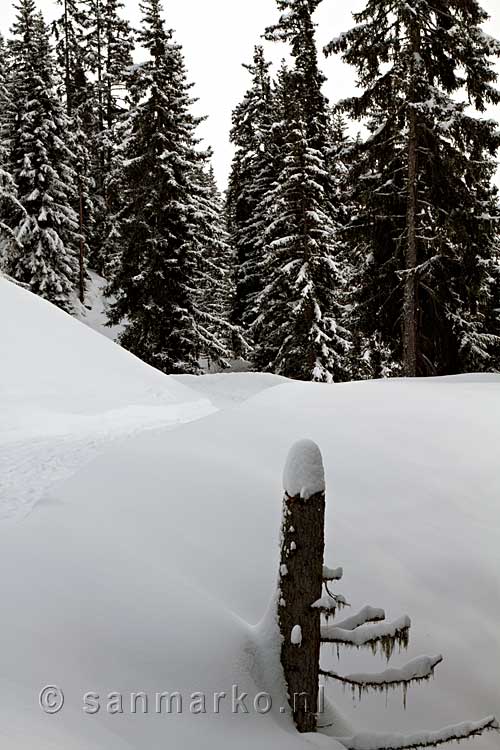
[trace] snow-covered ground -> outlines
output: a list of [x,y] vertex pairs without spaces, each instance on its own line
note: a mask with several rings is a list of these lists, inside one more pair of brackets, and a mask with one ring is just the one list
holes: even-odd
[[[476,376],[433,380],[374,382],[330,386],[294,383],[263,375],[237,374],[172,379],[155,372],[108,341],[28,293],[0,279],[0,353],[0,446],[4,487],[0,502],[0,600],[2,604],[0,672],[0,739],[8,750],[155,750],[166,747],[187,750],[284,750],[338,747],[332,737],[296,735],[288,714],[279,713],[285,698],[276,662],[277,644],[268,611],[277,578],[282,472],[289,448],[297,439],[312,438],[322,449],[327,480],[327,566],[344,566],[344,580],[336,587],[356,609],[366,604],[387,609],[388,619],[409,613],[413,623],[409,654],[394,657],[392,668],[423,654],[444,654],[432,683],[410,689],[406,713],[398,693],[357,698],[331,684],[327,691],[337,710],[324,717],[331,733],[346,737],[354,729],[411,732],[500,713],[500,465],[500,377]],[[351,675],[386,669],[384,661],[365,652],[345,652],[340,659],[326,646],[321,666]],[[240,713],[230,711],[233,684],[253,698],[260,690],[270,692],[276,705],[269,715]],[[64,709],[52,716],[37,705],[41,688],[58,685],[65,693]],[[180,691],[184,699],[182,716],[154,712],[155,693]],[[144,691],[150,699],[149,713],[130,713],[130,693]],[[188,697],[199,690],[207,695],[207,714],[193,715]],[[82,710],[84,693],[99,694],[100,712],[91,716]],[[107,695],[116,691],[124,697],[123,714],[106,711]],[[477,750],[498,748],[498,735],[490,734],[474,742]],[[213,692],[226,692],[218,715],[213,712]]]
[[70,475],[113,441],[146,429],[161,425],[167,428],[211,413],[215,409],[206,397],[156,371],[105,338],[44,301],[0,277],[0,315],[3,322],[0,337],[0,520],[24,516],[55,481]]

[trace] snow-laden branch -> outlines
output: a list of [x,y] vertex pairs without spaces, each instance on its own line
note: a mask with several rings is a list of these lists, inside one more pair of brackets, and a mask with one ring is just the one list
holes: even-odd
[[390,687],[405,686],[427,680],[432,676],[436,667],[443,659],[442,655],[438,655],[433,657],[427,656],[418,657],[410,661],[401,668],[391,668],[379,673],[361,673],[351,674],[343,676],[331,671],[320,670],[320,674],[349,685],[363,689],[384,689],[389,686]]
[[359,648],[364,647],[370,647],[375,654],[379,647],[388,660],[391,656],[397,644],[401,648],[406,648],[409,641],[409,630],[412,622],[408,616],[404,616],[390,623],[383,623],[371,625],[362,625],[350,631],[336,625],[322,625],[321,630],[321,642],[326,643],[331,643]]
[[440,730],[421,732],[406,736],[397,734],[361,733],[351,737],[340,737],[334,738],[348,750],[412,750],[417,748],[434,747],[452,741],[461,741],[479,735],[489,730],[499,730],[499,725],[495,717],[491,716],[477,722],[464,722],[456,725],[448,726]]
[[365,624],[377,622],[385,620],[385,610],[378,608],[374,608],[370,606],[366,606],[355,614],[335,624],[335,627],[345,630],[350,631],[354,630]]

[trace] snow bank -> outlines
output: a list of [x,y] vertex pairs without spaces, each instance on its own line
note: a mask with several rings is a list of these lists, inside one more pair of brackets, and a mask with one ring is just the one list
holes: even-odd
[[0,331],[0,347],[2,366],[0,370],[0,386],[6,401],[27,404],[31,408],[50,408],[58,412],[66,411],[76,414],[96,413],[130,405],[171,405],[201,400],[199,396],[184,385],[164,375],[44,300],[0,277],[0,315],[3,322]]
[[[253,391],[262,391],[244,403],[172,429],[173,422],[155,420],[158,407],[172,408],[185,421],[187,403],[208,409],[212,381],[216,398],[224,398],[221,379],[203,381],[204,394],[162,376],[22,290],[0,285],[0,302],[10,315],[17,304],[18,324],[0,332],[3,348],[7,339],[19,370],[9,360],[2,377],[2,408],[11,425],[16,416],[38,431],[38,439],[21,437],[16,445],[28,451],[11,474],[11,492],[3,499],[7,509],[14,493],[23,494],[35,460],[38,477],[42,465],[65,468],[67,445],[72,451],[82,442],[82,421],[100,422],[114,409],[114,419],[124,420],[128,409],[147,408],[142,427],[159,427],[119,441],[57,484],[48,477],[31,513],[21,523],[0,524],[0,601],[2,602],[0,689],[3,697],[0,736],[9,750],[152,750],[161,746],[183,750],[307,750],[310,746],[339,749],[332,737],[296,735],[288,713],[277,656],[280,636],[276,631],[274,597],[279,562],[279,529],[282,509],[281,471],[291,444],[310,434],[324,452],[327,491],[326,558],[344,566],[343,592],[355,608],[370,602],[385,607],[391,620],[409,611],[413,624],[408,660],[417,655],[444,652],[443,665],[428,688],[415,688],[408,695],[408,709],[402,712],[400,699],[376,695],[359,703],[330,680],[326,694],[336,707],[320,718],[324,731],[339,738],[356,738],[356,750],[366,730],[422,737],[422,731],[500,712],[497,665],[500,663],[499,545],[500,377],[326,385],[287,383],[268,388],[269,379],[259,375],[250,376]],[[151,696],[158,691],[181,692],[188,707],[181,715],[134,714],[127,708],[127,696],[140,690]],[[379,660],[368,651],[342,650],[341,664],[327,645],[322,655],[322,667],[351,675],[377,671]],[[230,710],[233,685],[252,699],[259,691],[270,691],[275,705],[269,716]],[[198,691],[228,693],[215,716],[208,697],[207,714],[193,715],[189,711],[189,694]],[[61,686],[66,705],[57,715],[45,715],[38,706],[39,691],[46,685]],[[48,424],[59,408],[68,424],[56,446],[36,415],[43,410]],[[111,715],[105,709],[107,694],[118,690],[126,699],[123,713]],[[103,707],[96,716],[81,711],[86,691],[98,693]],[[492,733],[474,742],[474,750],[496,750],[499,739]],[[359,615],[366,622],[380,613],[370,607]]]
[[0,277],[0,315],[3,323],[0,329],[0,467],[0,519],[10,519],[25,515],[53,482],[70,476],[82,465],[103,450],[112,441],[156,426],[171,426],[211,414],[215,409],[207,398],[148,366],[118,346],[40,298]]
[[207,398],[217,407],[226,409],[237,406],[252,397],[270,388],[287,383],[289,380],[280,376],[269,374],[228,371],[228,372],[201,377],[192,375],[173,376],[174,380],[187,386]]
[[[376,619],[382,606],[391,622],[407,611],[413,623],[408,654],[395,655],[390,666],[396,668],[420,654],[443,653],[445,660],[429,686],[410,688],[406,713],[399,695],[373,695],[354,702],[349,691],[329,680],[327,695],[350,720],[354,730],[326,729],[335,736],[348,737],[361,730],[408,735],[500,712],[497,665],[500,661],[500,621],[498,524],[500,416],[500,377],[372,382],[334,386],[289,383],[266,389],[246,402],[181,428],[132,438],[83,470],[70,482],[54,488],[35,516],[42,529],[61,523],[59,503],[64,501],[68,521],[85,512],[88,522],[78,533],[84,543],[105,521],[110,527],[100,532],[99,554],[90,571],[100,580],[100,570],[111,568],[110,591],[121,576],[127,576],[127,588],[118,590],[99,615],[108,632],[117,617],[121,598],[137,603],[141,613],[137,629],[142,651],[134,662],[134,681],[144,684],[153,679],[173,688],[177,681],[169,663],[183,665],[183,684],[197,683],[202,673],[214,687],[232,675],[261,689],[272,682],[261,660],[271,661],[260,632],[247,627],[260,620],[274,594],[279,562],[278,544],[282,501],[281,471],[292,443],[310,434],[323,451],[327,490],[326,561],[344,565],[342,591],[354,608],[375,604],[362,616]],[[243,730],[238,716],[221,723],[218,749],[259,746],[271,750],[299,741],[305,749],[310,738],[296,738],[277,717],[246,717]],[[369,651],[341,650],[340,666],[334,648],[325,645],[321,666],[346,674],[380,671],[380,658]],[[205,732],[203,720],[194,725],[188,720],[163,723],[160,741],[192,750]],[[68,667],[69,655],[53,646],[46,662],[60,661],[62,677],[78,687],[87,681],[88,666],[79,655]],[[91,681],[105,682],[110,663],[120,663],[123,649],[118,643],[109,645],[105,664],[94,656]],[[474,741],[474,750],[497,750],[498,738],[494,733]],[[173,613],[180,609],[179,591],[194,586],[184,617]],[[205,617],[204,593],[219,607],[219,616]],[[67,649],[81,637],[76,623],[66,635]],[[94,654],[103,648],[99,632],[87,648]],[[19,542],[10,566],[16,568],[25,545]],[[125,720],[108,724],[126,739]],[[230,628],[220,623],[229,611],[237,615]],[[76,715],[70,723],[76,735],[81,728]],[[152,571],[160,570],[152,590],[149,581]],[[127,637],[125,652],[138,644]],[[210,377],[202,381],[209,396]],[[254,375],[255,387],[263,376]]]

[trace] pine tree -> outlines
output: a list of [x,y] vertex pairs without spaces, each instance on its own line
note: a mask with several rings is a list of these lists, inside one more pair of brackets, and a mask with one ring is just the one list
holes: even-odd
[[262,223],[262,203],[275,177],[271,133],[273,121],[273,102],[271,78],[269,71],[270,65],[265,59],[263,47],[258,45],[254,51],[253,64],[244,66],[252,75],[252,83],[241,103],[233,110],[231,140],[235,147],[235,155],[233,160],[226,200],[226,209],[229,221],[230,239],[236,262],[234,307],[232,313],[233,322],[248,331],[253,321],[255,297],[264,287],[264,281],[258,273],[263,258],[264,230]]
[[88,95],[88,85],[85,64],[86,46],[85,42],[86,26],[86,16],[79,0],[56,0],[62,8],[61,16],[52,24],[52,32],[56,40],[55,48],[57,64],[62,75],[63,85],[61,93],[65,100],[69,117],[82,104],[82,100]]
[[95,185],[90,174],[91,156],[91,145],[94,132],[91,99],[92,86],[88,79],[85,61],[86,53],[86,29],[87,21],[80,0],[57,0],[62,7],[62,15],[52,24],[52,32],[56,40],[56,61],[62,80],[62,84],[60,93],[65,102],[73,139],[76,149],[74,153],[78,193],[75,208],[79,221],[80,244],[79,251],[79,296],[81,303],[85,301],[86,259],[90,253],[89,243],[92,233],[93,204],[92,195]]
[[9,124],[12,147],[11,156],[14,180],[18,186],[19,200],[25,212],[14,229],[19,248],[10,265],[10,271],[14,278],[28,285],[32,291],[66,310],[71,310],[71,298],[78,274],[78,221],[72,206],[75,201],[75,177],[71,147],[67,143],[69,124],[54,87],[53,64],[46,27],[41,16],[36,11],[34,0],[19,0],[10,45],[12,68],[11,82],[16,92],[13,116]]
[[151,58],[136,68],[130,79],[131,110],[120,126],[120,157],[115,170],[115,184],[120,184],[122,206],[116,217],[115,225],[123,251],[115,263],[115,273],[109,290],[117,297],[110,311],[110,322],[127,321],[120,343],[145,361],[167,373],[200,372],[199,357],[203,355],[222,363],[228,351],[214,329],[216,316],[200,307],[200,292],[210,271],[210,259],[205,252],[205,239],[213,234],[213,213],[203,168],[206,157],[197,147],[195,132],[199,120],[191,114],[190,86],[187,82],[182,48],[173,41],[173,32],[164,28],[160,0],[145,0],[141,5],[143,23],[138,39]]
[[22,209],[17,198],[17,189],[10,170],[10,147],[9,120],[13,112],[13,95],[9,85],[8,64],[8,58],[4,39],[0,34],[0,271],[7,271],[17,248],[17,242],[12,228],[22,215]]
[[[238,326],[229,326],[234,307],[235,288],[234,281],[234,253],[229,241],[229,236],[226,228],[223,200],[217,185],[212,165],[207,159],[207,164],[200,175],[200,226],[196,238],[199,254],[203,261],[199,268],[200,275],[198,291],[197,309],[210,317],[207,321],[207,327],[211,334],[225,344],[228,351],[235,346],[241,351],[245,351],[246,343]],[[210,341],[205,356],[210,364],[211,355]]]
[[127,75],[133,63],[134,36],[129,22],[120,15],[124,5],[120,0],[79,0],[85,9],[86,44],[85,49],[85,67],[95,81],[92,94],[96,127],[96,145],[98,149],[98,186],[103,186],[109,168],[113,143],[113,128],[123,109],[123,102]]
[[374,374],[403,371],[407,375],[448,374],[478,369],[495,369],[499,364],[499,328],[495,320],[493,294],[498,267],[495,249],[499,215],[496,190],[491,186],[500,134],[495,123],[476,117],[468,108],[468,103],[481,113],[489,103],[499,103],[491,57],[500,55],[500,46],[480,29],[487,17],[476,0],[417,0],[413,3],[369,0],[362,12],[354,15],[357,26],[331,43],[326,52],[341,52],[345,61],[356,68],[363,93],[344,102],[342,107],[356,119],[368,119],[370,135],[354,152],[350,180],[357,209],[345,237],[357,261],[356,322],[367,346],[366,354],[373,362]]
[[254,367],[299,379],[329,382],[346,378],[347,333],[341,323],[343,312],[341,308],[342,272],[338,262],[340,251],[337,239],[337,209],[334,205],[335,193],[329,169],[328,125],[329,121],[327,102],[322,92],[324,78],[319,70],[312,14],[321,0],[276,0],[282,14],[277,25],[268,30],[268,37],[290,43],[294,66],[283,78],[283,113],[281,130],[283,167],[266,201],[270,212],[266,230],[266,245],[262,271],[267,283],[257,300],[254,328],[257,343],[253,359]]
[[91,243],[91,265],[102,274],[116,249],[111,245],[112,228],[109,217],[116,209],[113,196],[110,192],[110,174],[113,168],[113,159],[117,144],[116,126],[125,106],[126,81],[133,64],[134,35],[128,21],[122,17],[123,3],[118,0],[79,0],[85,16],[85,50],[84,63],[87,76],[92,84],[87,96],[86,119],[90,126],[90,143],[94,156],[90,163],[90,173],[95,186]]

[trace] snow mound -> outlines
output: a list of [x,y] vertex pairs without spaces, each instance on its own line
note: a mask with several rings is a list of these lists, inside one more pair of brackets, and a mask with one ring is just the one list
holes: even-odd
[[190,375],[173,376],[175,380],[191,388],[204,396],[209,398],[212,403],[219,408],[227,408],[236,406],[267,389],[290,382],[287,378],[271,374],[229,371],[224,373],[206,375],[202,377]]
[[[199,379],[196,391],[183,381],[164,376],[40,300],[0,279],[1,346],[0,393],[0,478],[8,484],[0,505],[5,518],[22,518],[22,522],[0,524],[1,692],[4,701],[0,737],[8,750],[84,750],[151,750],[162,747],[192,750],[306,750],[312,746],[340,750],[332,736],[348,738],[353,750],[373,749],[372,729],[382,736],[431,737],[435,728],[500,712],[498,685],[500,600],[498,527],[499,507],[500,378],[377,382],[333,386],[286,382],[281,385],[260,374]],[[443,651],[446,660],[427,689],[413,689],[404,714],[400,698],[376,694],[359,704],[337,684],[327,684],[327,698],[349,718],[328,706],[320,724],[329,736],[298,735],[292,723],[280,669],[275,597],[282,507],[281,471],[292,443],[308,434],[322,447],[327,484],[326,559],[344,566],[346,595],[356,609],[370,602],[386,608],[390,621],[407,611],[413,620],[409,658]],[[342,649],[341,674],[368,675],[379,669],[371,652]],[[65,705],[57,715],[46,714],[39,706],[39,694],[49,684],[64,690]],[[156,714],[155,695],[167,692],[183,696],[183,714]],[[313,472],[293,469],[287,490],[309,486],[303,479],[319,478],[317,454],[311,449]],[[273,697],[273,711],[266,716],[255,711],[254,700],[263,690]],[[499,740],[493,733],[477,740],[472,750],[497,750]],[[381,609],[365,609],[336,626],[354,626],[354,620],[376,618]],[[131,711],[131,695],[143,692],[149,700],[149,711]],[[90,715],[83,710],[86,694],[99,695],[100,712]],[[339,669],[335,651],[323,648],[322,669]],[[224,394],[226,377],[229,407],[200,420]],[[192,713],[190,695],[206,695],[206,713]],[[249,713],[232,710],[233,697],[244,694]],[[108,695],[122,696],[122,712],[110,713]],[[214,712],[214,696],[224,692],[219,714]],[[391,668],[406,672],[397,654]]]
[[0,373],[0,386],[8,401],[26,402],[76,414],[89,414],[124,406],[146,404],[171,405],[200,400],[200,396],[194,393],[184,385],[145,364],[123,349],[44,300],[0,277],[0,314],[3,322],[0,332],[0,347],[2,362]]
[[53,482],[70,476],[80,466],[100,452],[113,440],[158,426],[171,426],[210,414],[215,410],[209,399],[145,364],[123,349],[50,304],[0,276],[0,315],[3,322],[0,331],[0,394],[0,520],[15,518],[28,512]]
[[283,487],[289,497],[300,497],[306,501],[314,495],[325,491],[325,480],[322,456],[319,447],[312,440],[300,440],[293,445],[289,452],[283,475]]

